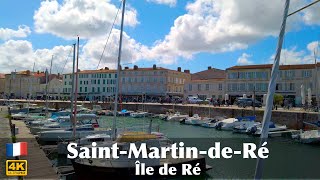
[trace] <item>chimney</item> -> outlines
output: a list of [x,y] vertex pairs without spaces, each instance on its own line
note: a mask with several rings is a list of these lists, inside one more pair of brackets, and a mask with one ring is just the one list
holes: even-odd
[[77,72],[80,72],[81,70],[79,68]]
[[208,70],[211,70],[213,68],[210,66],[208,66]]
[[60,77],[60,73],[58,73],[58,79]]
[[134,70],[137,70],[138,68],[138,66],[136,65],[134,65]]
[[107,67],[103,68],[106,70],[109,70],[109,68]]
[[26,75],[30,76],[31,75],[30,70],[27,70],[26,73]]
[[126,66],[125,69],[126,70],[128,70],[130,68]]
[[156,68],[156,64],[153,65],[153,70],[156,70],[157,66]]
[[41,72],[38,70],[37,73],[38,74]]
[[184,70],[184,73],[186,73],[190,74],[190,70]]
[[177,70],[179,72],[181,72],[181,67],[178,67]]

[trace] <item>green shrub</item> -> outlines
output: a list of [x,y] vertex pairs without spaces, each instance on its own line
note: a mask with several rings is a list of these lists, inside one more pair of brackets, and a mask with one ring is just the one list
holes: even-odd
[[274,104],[277,105],[281,105],[283,101],[284,98],[283,95],[279,94],[275,94],[274,97]]

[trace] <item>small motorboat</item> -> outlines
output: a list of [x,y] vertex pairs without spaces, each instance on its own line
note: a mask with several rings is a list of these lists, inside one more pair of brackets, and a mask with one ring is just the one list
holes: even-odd
[[148,116],[148,112],[134,112],[130,114],[131,117],[136,118],[140,118],[147,117]]
[[237,126],[234,127],[233,132],[234,133],[246,134],[248,129],[252,129],[251,128],[260,124],[262,123],[259,122],[257,122],[253,124],[241,124]]
[[117,115],[120,116],[130,116],[132,112],[133,111],[128,111],[125,109],[121,110],[120,113],[119,111]]
[[292,134],[292,138],[297,140],[302,143],[307,144],[320,144],[320,130],[314,130],[302,131],[301,129],[300,133],[293,135]]
[[[262,124],[260,123],[248,128],[247,130],[247,134],[250,134],[256,136],[260,136],[262,131]],[[274,132],[280,131],[284,131],[288,129],[287,128],[286,125],[279,125],[275,124],[272,122],[270,122],[269,125],[269,133]]]
[[180,112],[176,112],[175,114],[171,115],[170,114],[167,118],[167,121],[180,121],[184,119],[190,117],[187,115],[181,115]]
[[234,127],[241,125],[243,125],[249,127],[253,126],[255,122],[256,117],[254,116],[246,116],[244,117],[230,118],[222,121],[222,123],[220,123],[217,125],[217,129],[221,130],[232,131],[233,131]]
[[[74,139],[73,134],[73,128],[69,128],[67,129],[63,129],[48,131],[43,131],[38,133],[38,138],[40,142],[57,142],[62,141],[73,140]],[[108,130],[97,130],[93,127],[88,124],[86,125],[77,126],[76,129],[75,135],[75,139],[79,139],[85,137],[89,135],[98,134],[105,134],[110,135],[112,131],[110,129]]]
[[225,117],[219,116],[215,116],[217,117],[211,118],[207,121],[200,125],[203,127],[210,128],[215,128],[217,124],[217,122],[221,121],[227,118]]

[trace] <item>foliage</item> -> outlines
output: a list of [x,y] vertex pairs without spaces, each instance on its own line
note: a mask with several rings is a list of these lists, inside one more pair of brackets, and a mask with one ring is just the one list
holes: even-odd
[[283,95],[279,94],[275,94],[274,97],[274,104],[277,105],[281,105],[283,101],[284,98]]

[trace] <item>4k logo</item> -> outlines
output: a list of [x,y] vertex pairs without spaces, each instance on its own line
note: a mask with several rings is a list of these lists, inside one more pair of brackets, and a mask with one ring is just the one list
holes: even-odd
[[7,160],[6,163],[6,175],[9,176],[26,176],[27,174],[27,160]]

